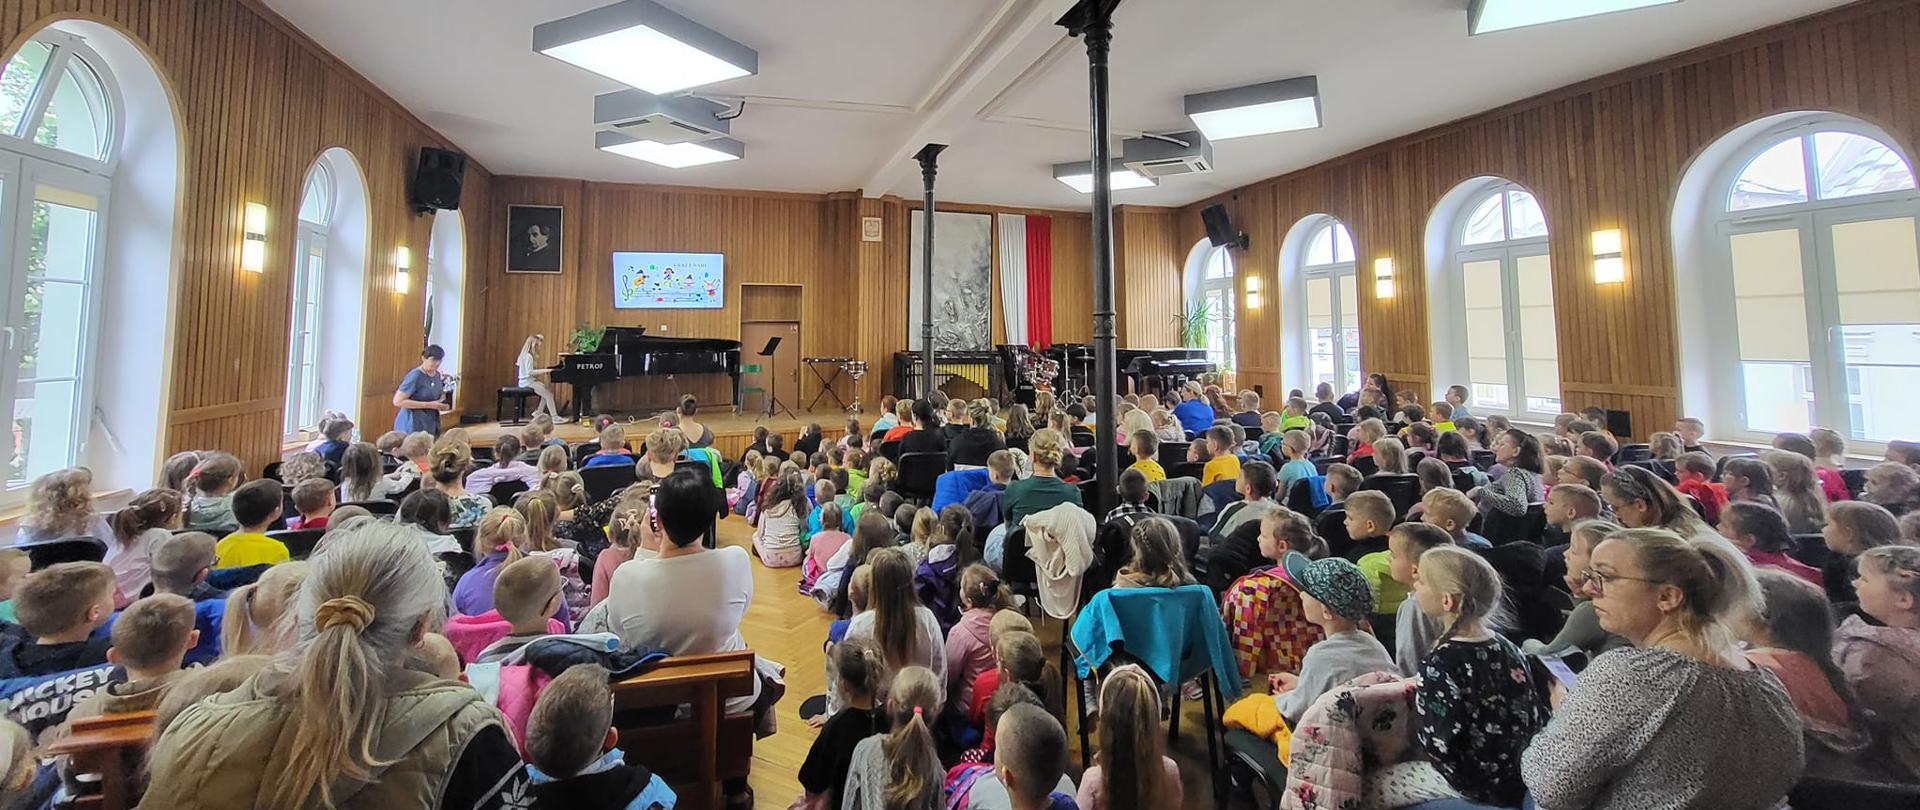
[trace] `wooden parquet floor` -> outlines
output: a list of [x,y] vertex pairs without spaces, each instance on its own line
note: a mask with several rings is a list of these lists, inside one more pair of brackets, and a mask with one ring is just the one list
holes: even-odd
[[[787,693],[776,707],[779,733],[755,743],[751,780],[758,808],[785,808],[801,791],[796,775],[818,733],[799,718],[798,708],[806,698],[826,691],[824,643],[831,619],[812,599],[796,591],[801,569],[769,569],[754,559],[755,596],[741,624],[745,641],[762,656],[786,665]],[[1169,748],[1182,770],[1185,808],[1204,808],[1212,805],[1212,775],[1206,765],[1206,748],[1201,707],[1196,701],[1183,704],[1180,739]],[[751,529],[742,517],[730,517],[720,525],[719,543],[750,547]],[[1038,634],[1056,661],[1063,623],[1049,619],[1035,621]],[[1077,784],[1079,773],[1078,727],[1070,717],[1065,723],[1074,752],[1072,772]]]

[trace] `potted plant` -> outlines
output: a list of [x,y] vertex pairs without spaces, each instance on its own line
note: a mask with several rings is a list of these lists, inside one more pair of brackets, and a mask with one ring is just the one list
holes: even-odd
[[575,351],[581,353],[590,353],[596,351],[604,336],[604,328],[593,326],[583,321],[572,332],[569,340]]
[[1179,338],[1185,348],[1205,348],[1209,322],[1214,316],[1210,301],[1200,300],[1189,304],[1186,311],[1174,316],[1178,330]]

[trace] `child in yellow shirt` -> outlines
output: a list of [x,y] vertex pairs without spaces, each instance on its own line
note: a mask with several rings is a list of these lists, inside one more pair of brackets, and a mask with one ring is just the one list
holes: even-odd
[[284,543],[264,535],[265,530],[278,519],[281,513],[283,495],[280,483],[269,479],[259,479],[248,483],[235,490],[232,501],[234,515],[241,525],[241,529],[226,536],[215,545],[216,567],[222,568],[286,562],[291,557]]

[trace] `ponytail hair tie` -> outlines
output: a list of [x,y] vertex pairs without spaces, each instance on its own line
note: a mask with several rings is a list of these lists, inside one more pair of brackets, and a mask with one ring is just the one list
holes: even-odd
[[348,625],[356,635],[364,631],[376,616],[373,606],[360,597],[352,595],[345,595],[326,600],[317,608],[314,619],[316,629],[322,631],[341,625]]
[[924,710],[923,707],[917,705],[912,708],[912,713],[914,717],[923,719]]

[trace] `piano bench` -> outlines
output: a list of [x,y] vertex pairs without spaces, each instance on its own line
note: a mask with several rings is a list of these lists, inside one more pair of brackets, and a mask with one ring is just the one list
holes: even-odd
[[[537,396],[532,388],[513,386],[502,386],[496,392],[496,417],[502,426],[527,424],[526,405],[528,398]],[[514,402],[516,415],[514,421],[506,420],[504,406],[507,398],[512,398]]]

